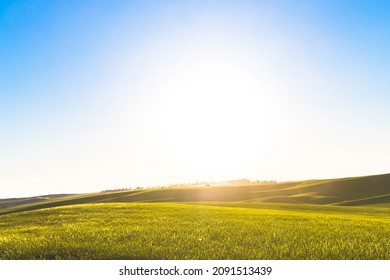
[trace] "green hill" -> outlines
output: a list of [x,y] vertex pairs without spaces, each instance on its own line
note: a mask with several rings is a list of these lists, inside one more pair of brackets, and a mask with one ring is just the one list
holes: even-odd
[[390,174],[323,180],[312,180],[271,184],[257,184],[216,186],[156,188],[113,192],[106,192],[77,195],[56,195],[17,199],[6,199],[0,200],[0,214],[4,214],[59,206],[89,203],[124,202],[263,202],[326,205],[357,206],[377,205],[386,206],[390,205]]
[[0,200],[0,259],[203,259],[367,259],[371,260],[390,259],[390,174],[370,176],[322,180],[312,180],[271,184],[255,184],[219,186],[156,188],[71,195],[51,195]]

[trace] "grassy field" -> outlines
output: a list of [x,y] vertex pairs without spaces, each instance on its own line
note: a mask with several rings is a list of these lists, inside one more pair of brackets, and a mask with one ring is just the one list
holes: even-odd
[[358,207],[348,208],[347,213],[341,210],[346,207],[279,204],[249,203],[219,203],[215,205],[200,203],[105,203],[68,206],[4,215],[0,217],[0,259],[7,259],[390,259],[390,212],[389,208]]
[[390,259],[390,174],[373,176],[267,184],[232,186],[218,186],[159,188],[73,195],[64,194],[0,200],[0,259],[371,259]]

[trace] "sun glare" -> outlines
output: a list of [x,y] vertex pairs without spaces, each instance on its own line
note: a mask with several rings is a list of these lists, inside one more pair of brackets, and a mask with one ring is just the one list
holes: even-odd
[[196,174],[197,178],[218,179],[224,179],[236,176],[243,176],[253,164],[253,160],[262,158],[268,149],[271,125],[269,118],[273,104],[272,99],[262,85],[257,81],[255,73],[247,70],[251,68],[222,60],[210,59],[193,59],[177,65],[158,78],[153,90],[153,100],[149,100],[147,115],[149,119],[149,124],[155,131],[167,161],[174,161],[181,171]]

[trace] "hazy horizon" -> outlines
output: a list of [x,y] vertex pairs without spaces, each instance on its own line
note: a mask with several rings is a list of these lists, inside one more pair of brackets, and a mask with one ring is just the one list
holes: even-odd
[[168,184],[160,185],[137,185],[115,186],[105,188],[101,189],[91,190],[87,192],[78,191],[70,193],[71,192],[53,193],[31,193],[28,195],[8,197],[0,197],[0,199],[16,199],[34,197],[40,197],[54,195],[80,195],[98,193],[128,191],[136,190],[141,189],[155,189],[177,187],[188,187],[192,186],[197,187],[211,187],[242,186],[246,184],[237,182],[240,181],[247,181],[247,183],[255,186],[265,184],[263,185],[274,184],[276,185],[291,182],[300,182],[318,180],[318,181],[327,180],[350,178],[354,179],[375,176],[379,176],[386,175],[390,174],[390,172],[387,173],[379,174],[367,174],[356,176],[347,177],[331,178],[310,178],[280,181],[272,180],[263,180],[257,179],[257,180],[245,178],[238,178],[230,180],[216,181],[205,181],[183,182],[173,182]]
[[390,164],[390,3],[381,1],[247,1],[0,1],[0,198],[63,193],[84,193],[116,188],[202,181],[220,181],[241,178],[282,181],[360,176],[388,173]]

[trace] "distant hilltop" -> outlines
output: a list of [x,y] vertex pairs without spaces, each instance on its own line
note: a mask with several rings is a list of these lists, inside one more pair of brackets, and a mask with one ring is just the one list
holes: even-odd
[[169,187],[142,188],[107,191],[95,193],[72,195],[51,195],[27,198],[4,199],[0,200],[0,214],[5,214],[60,206],[90,203],[123,202],[123,203],[140,202],[231,202],[282,203],[349,206],[371,206],[390,207],[390,174],[332,179],[310,180],[290,182],[253,182],[242,179],[220,185],[180,185],[173,185]]
[[190,187],[199,186],[197,187],[206,186],[217,186],[240,185],[247,185],[270,184],[275,184],[279,183],[275,180],[256,180],[254,181],[244,178],[240,179],[238,179],[226,181],[207,181],[201,182],[179,183],[166,185],[148,186],[144,187],[144,186],[131,187],[115,188],[103,190],[102,192],[128,191],[131,190],[138,190],[154,188],[161,188],[186,187]]

